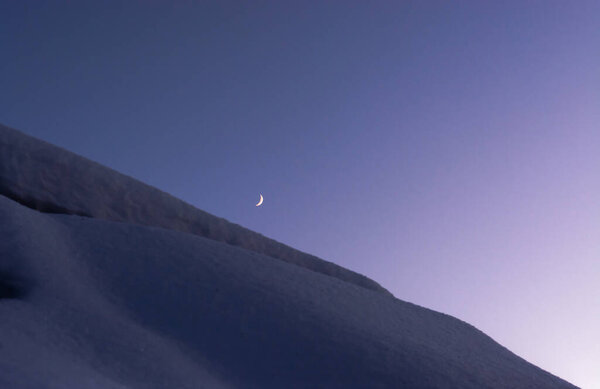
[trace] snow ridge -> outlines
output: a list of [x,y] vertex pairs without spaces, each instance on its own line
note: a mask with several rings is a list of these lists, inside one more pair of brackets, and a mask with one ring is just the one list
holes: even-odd
[[118,223],[85,217],[39,213],[0,195],[0,286],[11,279],[30,289],[28,293],[0,299],[0,387],[13,389],[112,388],[146,389],[239,388],[354,388],[567,389],[573,386],[514,355],[480,331],[460,320],[256,252],[186,233],[126,223]]
[[0,388],[23,389],[84,388],[88,389],[297,388],[487,388],[570,389],[574,386],[523,360],[474,327],[455,318],[396,299],[372,280],[330,263],[308,255],[199,210],[160,191],[83,158],[0,125],[0,347]]
[[300,251],[238,225],[198,209],[162,191],[71,152],[24,134],[16,130],[0,124],[0,194],[17,201],[22,204],[43,212],[73,214],[113,221],[160,227],[194,234],[266,255],[382,293],[390,294],[386,289],[367,277],[317,257]]

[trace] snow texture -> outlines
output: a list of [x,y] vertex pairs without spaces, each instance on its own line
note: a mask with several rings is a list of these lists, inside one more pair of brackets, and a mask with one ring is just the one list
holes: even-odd
[[194,234],[241,247],[295,264],[367,288],[389,294],[385,289],[369,278],[314,256],[307,254],[200,210],[162,191],[75,154],[0,124],[0,193],[32,208],[45,212],[83,215],[101,219],[161,227]]
[[[164,220],[169,211],[158,211],[158,217],[148,213],[148,208],[128,209],[116,203],[107,206],[103,195],[90,199],[89,205],[81,198],[69,199],[70,192],[46,193],[44,184],[55,190],[62,181],[77,189],[74,177],[90,174],[86,183],[115,187],[104,174],[115,173],[95,165],[68,178],[59,175],[74,170],[69,164],[78,159],[55,148],[49,153],[18,155],[28,141],[47,149],[48,145],[24,139],[12,149],[3,133],[0,157],[19,171],[11,182],[4,181],[11,170],[3,166],[0,179],[13,198],[24,193],[36,194],[18,202],[0,194],[0,388],[28,389],[65,388],[471,388],[574,388],[570,384],[521,359],[472,326],[457,319],[397,299],[391,295],[348,280],[225,242],[166,228],[80,216],[75,213],[97,214],[107,218],[142,215],[151,220]],[[140,186],[135,193],[145,199],[164,195],[164,204],[179,204],[166,195],[120,175],[116,178]],[[243,239],[267,239],[243,230]],[[229,224],[223,224],[221,232],[227,236]],[[260,243],[244,241],[247,246],[260,247]]]

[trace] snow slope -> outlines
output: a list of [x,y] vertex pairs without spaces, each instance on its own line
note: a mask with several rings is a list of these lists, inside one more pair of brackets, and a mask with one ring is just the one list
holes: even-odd
[[[63,388],[390,388],[571,388],[575,387],[523,360],[475,328],[455,318],[402,301],[354,281],[354,273],[339,271],[349,280],[239,246],[173,229],[74,215],[80,211],[97,213],[108,219],[113,211],[119,216],[156,218],[146,210],[129,210],[122,204],[103,203],[106,197],[71,199],[69,192],[52,193],[64,182],[77,189],[74,178],[89,175],[87,183],[115,184],[101,174],[115,174],[97,166],[68,177],[60,176],[75,169],[68,164],[78,160],[57,149],[48,154],[9,143],[6,132],[1,132],[0,159],[12,167],[1,166],[0,183],[16,201],[0,194],[0,388],[30,389]],[[148,187],[140,187],[137,196],[153,199],[144,190],[160,192]],[[267,239],[244,231],[244,239]],[[173,210],[160,210],[157,220],[165,218]],[[166,196],[164,205],[183,206]],[[18,198],[17,194],[32,193],[39,197]],[[227,236],[229,224],[223,224],[221,233]],[[29,150],[28,157],[20,156],[18,150]],[[261,247],[258,242],[247,242],[252,247]],[[42,213],[29,207],[55,212]]]
[[369,278],[314,256],[307,254],[200,210],[164,192],[75,154],[0,124],[0,193],[41,211],[85,215],[102,219],[155,226],[191,233],[244,248],[273,257],[374,290],[389,294],[384,288]]
[[0,284],[13,291],[0,300],[0,387],[11,388],[228,388],[338,387],[441,388],[568,388],[572,386],[517,357],[481,332],[460,320],[297,266],[261,254],[194,235],[152,227],[98,220],[79,216],[41,214],[0,195]]

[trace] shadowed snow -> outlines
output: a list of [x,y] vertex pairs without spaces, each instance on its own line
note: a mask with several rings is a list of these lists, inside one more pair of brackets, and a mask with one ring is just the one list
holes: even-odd
[[0,384],[12,388],[57,388],[74,387],[97,388],[290,388],[294,387],[361,388],[370,387],[411,388],[571,388],[569,384],[519,358],[470,325],[456,319],[347,282],[244,249],[194,235],[162,229],[75,216],[41,214],[0,195],[0,266],[31,277],[31,292],[21,298],[0,300]]
[[172,196],[146,184],[63,149],[26,135],[16,130],[0,125],[0,194],[13,199],[24,205],[43,212],[81,215],[108,220],[155,226],[194,234],[248,249],[263,254],[370,289],[390,294],[374,281],[362,275],[280,243],[233,223],[200,210]]
[[375,282],[359,274],[284,245],[195,208],[163,192],[76,155],[0,125],[0,341],[0,388],[26,389],[75,388],[343,388],[573,388],[570,384],[521,359],[475,328],[455,318],[396,299]]

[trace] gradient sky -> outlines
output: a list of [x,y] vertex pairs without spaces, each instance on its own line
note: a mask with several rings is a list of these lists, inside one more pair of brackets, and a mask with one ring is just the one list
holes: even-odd
[[[0,1],[0,121],[154,185],[202,209],[374,278],[399,298],[455,316],[472,324],[525,359],[584,388],[600,388],[600,65],[600,2],[579,1],[364,2],[340,1],[164,2]],[[254,207],[261,192],[266,200],[261,208]]]

